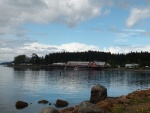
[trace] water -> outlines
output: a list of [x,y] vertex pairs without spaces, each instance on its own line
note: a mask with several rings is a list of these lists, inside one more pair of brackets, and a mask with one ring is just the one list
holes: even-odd
[[[76,71],[72,70],[55,70],[51,71],[41,70],[19,69],[12,68],[6,67],[1,67],[0,65],[0,112],[3,113],[9,113],[7,112],[16,113],[38,113],[40,109],[50,105],[43,105],[36,103],[40,100],[45,99],[51,102],[53,107],[57,99],[61,99],[66,100],[69,102],[69,106],[73,106],[80,103],[81,102],[87,100],[89,100],[91,87],[96,84],[100,84],[106,87],[108,92],[108,96],[115,97],[127,94],[139,89],[145,89],[150,87],[150,72],[146,72],[124,71],[96,71],[80,70]],[[15,104],[17,100],[22,100],[28,102],[29,106],[26,108],[19,110],[15,109]]]

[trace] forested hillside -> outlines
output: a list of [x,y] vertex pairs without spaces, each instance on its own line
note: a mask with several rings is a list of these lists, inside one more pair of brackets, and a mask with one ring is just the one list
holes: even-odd
[[15,57],[14,59],[14,63],[17,64],[24,63],[41,64],[47,65],[49,64],[61,62],[76,61],[101,61],[106,62],[110,64],[114,67],[118,65],[121,66],[123,66],[128,63],[138,63],[141,67],[146,66],[150,66],[150,53],[146,52],[133,52],[126,54],[113,54],[109,52],[90,51],[85,51],[87,52],[65,52],[55,53],[51,53],[42,57],[40,57],[36,54],[34,53],[31,58],[30,58],[25,55],[20,55]]

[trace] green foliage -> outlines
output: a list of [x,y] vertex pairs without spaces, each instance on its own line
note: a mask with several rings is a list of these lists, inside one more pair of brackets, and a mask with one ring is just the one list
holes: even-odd
[[[126,54],[113,54],[109,52],[90,51],[89,51],[84,51],[86,52],[62,52],[46,54],[45,57],[40,58],[36,53],[33,53],[31,59],[31,63],[34,64],[44,64],[46,65],[59,62],[77,61],[101,61],[109,63],[112,67],[116,67],[119,66],[123,67],[128,63],[136,63],[140,65],[141,67],[146,66],[150,66],[150,62],[149,57],[150,59],[150,53],[146,52],[133,52]],[[15,63],[19,63],[23,61],[23,57],[20,57],[23,55],[19,55],[19,59],[18,56],[14,58]],[[25,56],[24,54],[23,56]]]
[[126,108],[122,105],[118,105],[116,106],[112,109],[112,113],[122,113],[125,109]]
[[132,105],[138,104],[139,102],[139,97],[137,95],[133,95],[133,97],[132,95],[129,103]]
[[32,53],[31,62],[33,64],[40,64],[44,61],[41,60],[43,59],[39,57],[38,56],[36,53]]
[[20,56],[16,56],[14,59],[14,63],[16,64],[20,64],[25,62],[26,55],[18,55]]

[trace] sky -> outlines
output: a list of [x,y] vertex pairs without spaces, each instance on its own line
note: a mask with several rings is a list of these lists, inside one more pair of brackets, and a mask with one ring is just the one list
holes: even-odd
[[39,56],[45,56],[46,54],[58,52],[76,52],[92,50],[95,51],[101,51],[115,53],[123,53],[147,51],[150,52],[150,0],[0,0],[0,62],[9,61],[14,60],[14,57],[20,55],[24,54],[31,57],[32,53],[35,53]]

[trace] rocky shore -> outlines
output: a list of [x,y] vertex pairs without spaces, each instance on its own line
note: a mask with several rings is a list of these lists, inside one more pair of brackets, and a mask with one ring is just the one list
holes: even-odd
[[[58,99],[55,106],[57,108],[51,107],[46,107],[40,110],[39,113],[150,113],[150,89],[141,90],[135,91],[127,95],[122,96],[118,97],[107,97],[107,90],[104,86],[98,85],[96,85],[92,87],[91,92],[91,96],[89,100],[87,101],[82,102],[78,105],[71,107],[67,107],[69,103],[67,101]],[[44,100],[39,101],[39,103],[45,104],[49,102],[45,100]],[[58,110],[59,107],[65,107],[67,108],[62,109],[64,108]],[[25,105],[27,105],[26,103]],[[17,109],[17,106],[16,107]]]

